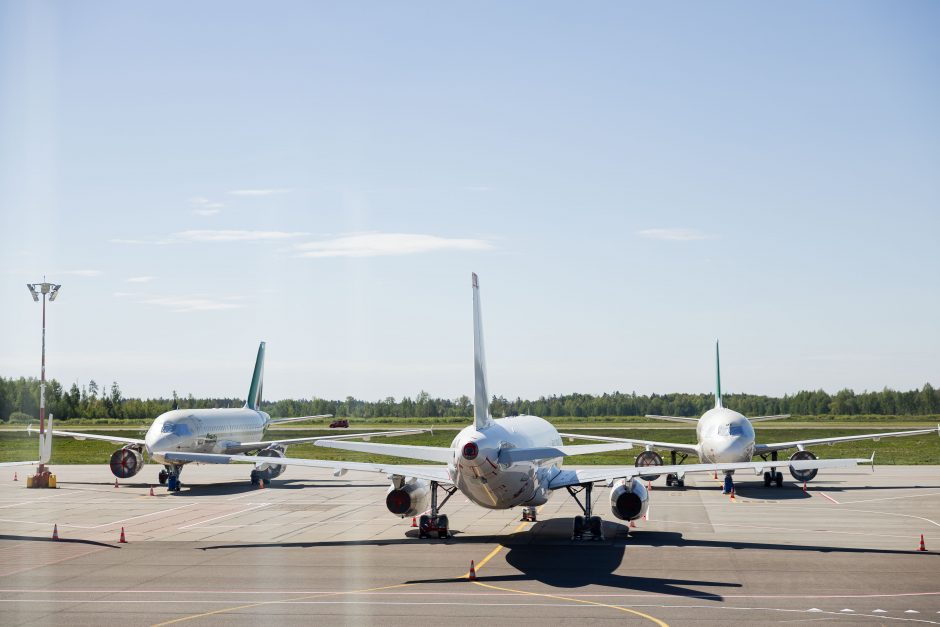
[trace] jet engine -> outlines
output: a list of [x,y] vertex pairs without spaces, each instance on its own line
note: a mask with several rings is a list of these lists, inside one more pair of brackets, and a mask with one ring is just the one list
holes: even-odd
[[415,516],[427,510],[430,500],[430,486],[427,481],[416,480],[404,484],[397,490],[394,485],[390,486],[386,496],[386,506],[391,513],[402,517]]
[[[276,478],[282,474],[286,468],[286,465],[276,464],[262,464],[256,468],[260,473],[264,473],[267,480]],[[273,447],[269,447],[258,452],[258,457],[270,457],[283,458],[286,453],[281,449]]]
[[649,494],[642,482],[637,478],[622,479],[615,483],[611,490],[610,496],[611,510],[614,516],[622,520],[635,520],[646,514],[649,502]]
[[[636,457],[635,464],[636,467],[658,466],[663,466],[663,458],[656,452],[647,450],[641,453]],[[641,479],[645,481],[653,481],[661,477],[658,475],[642,475]]]
[[143,457],[140,451],[135,448],[125,447],[114,452],[111,457],[109,463],[111,471],[115,477],[124,479],[132,477],[139,473],[144,464]]
[[[818,473],[818,469],[795,470],[791,465],[789,469],[791,475],[795,480],[805,482],[813,480]],[[812,452],[804,450],[802,451],[798,451],[790,457],[790,461],[799,461],[816,460],[817,458]]]

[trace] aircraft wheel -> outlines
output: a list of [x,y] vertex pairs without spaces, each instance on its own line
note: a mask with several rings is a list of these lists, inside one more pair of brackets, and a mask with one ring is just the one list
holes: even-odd
[[763,476],[764,487],[770,487],[770,486],[772,482],[772,476],[770,472],[765,472],[764,471]]
[[666,479],[666,485],[667,487],[671,487],[673,485],[673,481],[674,475],[672,474],[667,474]]
[[447,539],[449,536],[449,521],[447,515],[440,515],[438,518],[438,539]]
[[775,475],[774,480],[777,487],[782,487],[783,483],[783,476],[782,472],[776,472]]
[[582,539],[585,526],[585,520],[583,516],[579,515],[575,517],[573,523],[572,540],[578,540]]
[[160,485],[166,485],[168,477],[168,474],[166,470],[161,470],[158,475],[158,480]]
[[589,529],[593,539],[598,540],[603,539],[602,528],[602,519],[598,516],[593,516],[588,519]]
[[684,478],[681,479],[677,478],[675,484],[678,487],[684,488],[685,484],[684,482]]

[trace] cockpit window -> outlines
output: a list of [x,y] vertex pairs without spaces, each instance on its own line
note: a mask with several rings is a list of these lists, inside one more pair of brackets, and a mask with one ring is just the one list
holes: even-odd
[[174,423],[168,422],[163,425],[161,432],[167,434],[171,433],[180,436],[187,436],[191,435],[191,431],[188,425],[181,423]]
[[736,424],[727,424],[719,427],[718,434],[722,436],[739,436],[744,434],[742,425]]

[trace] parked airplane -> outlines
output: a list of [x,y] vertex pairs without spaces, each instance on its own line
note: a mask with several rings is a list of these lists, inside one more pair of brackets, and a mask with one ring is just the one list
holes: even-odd
[[[936,432],[940,435],[940,427],[894,432],[820,438],[761,444],[755,443],[755,431],[751,423],[788,418],[789,415],[760,416],[751,419],[722,405],[719,348],[716,341],[715,367],[716,375],[715,407],[709,410],[699,418],[670,416],[646,415],[650,418],[696,424],[697,441],[695,445],[652,441],[627,438],[605,438],[612,441],[629,442],[646,447],[646,451],[636,457],[635,465],[639,467],[655,467],[663,465],[662,457],[652,449],[670,450],[672,466],[676,464],[677,455],[682,455],[679,465],[690,455],[694,455],[704,462],[711,463],[740,462],[749,461],[756,455],[766,460],[769,454],[772,461],[777,461],[779,451],[794,448],[798,449],[789,459],[793,461],[817,460],[816,455],[807,449],[808,446],[865,440],[877,441],[882,438],[913,436]],[[790,464],[790,475],[799,482],[810,481],[816,477],[819,469],[799,469]],[[783,473],[766,470],[763,475],[764,486],[770,486],[772,482],[779,487],[783,485]],[[683,486],[685,472],[667,473],[666,484]],[[724,494],[733,489],[733,470],[726,470],[723,487]],[[650,481],[659,478],[657,474],[643,476]]]
[[[39,460],[31,461],[24,461],[6,462],[0,463],[0,467],[8,467],[47,464],[51,456],[51,439],[52,441],[51,431],[53,428],[53,416],[51,413],[48,418],[46,433],[39,436]],[[31,425],[27,428],[30,432]]]
[[[441,538],[448,537],[449,519],[439,511],[450,497],[459,491],[474,503],[489,509],[506,509],[523,506],[523,520],[535,521],[537,506],[544,504],[555,490],[566,489],[584,512],[573,520],[573,538],[602,538],[602,520],[593,514],[592,490],[595,483],[603,482],[610,487],[610,505],[613,515],[622,520],[636,520],[647,512],[649,495],[639,477],[647,469],[631,467],[561,470],[562,459],[569,456],[627,449],[634,445],[629,442],[607,442],[578,445],[562,445],[562,437],[596,439],[588,436],[559,433],[552,424],[536,416],[521,416],[493,419],[490,414],[478,281],[475,273],[472,277],[475,393],[474,400],[474,422],[459,432],[450,447],[435,447],[321,440],[316,445],[348,450],[437,462],[443,465],[405,465],[291,458],[283,457],[263,463],[328,468],[338,471],[357,470],[384,473],[392,481],[385,499],[390,513],[404,517],[420,515],[420,538],[435,533]],[[844,459],[788,462],[742,462],[663,467],[664,472],[705,472],[748,469],[758,471],[792,464],[801,469],[828,467],[846,467],[873,460]],[[164,455],[168,460],[219,463],[239,462],[261,464],[254,456],[181,453],[169,452]],[[446,493],[442,501],[437,498],[439,488]],[[578,496],[582,491],[583,504]]]
[[[49,429],[53,435],[72,437],[78,440],[101,440],[125,445],[111,455],[110,468],[116,478],[128,478],[137,475],[144,466],[144,451],[152,459],[164,465],[158,476],[159,483],[167,485],[169,491],[180,491],[182,485],[179,479],[185,461],[167,458],[166,452],[170,451],[204,453],[238,453],[257,452],[258,457],[266,459],[283,457],[288,445],[325,439],[368,438],[372,436],[414,434],[422,431],[417,429],[261,441],[266,429],[272,425],[326,417],[331,414],[274,419],[260,409],[262,392],[265,343],[261,341],[246,402],[242,408],[192,409],[176,409],[163,413],[154,420],[143,439],[138,439]],[[250,474],[251,485],[267,484],[282,473],[286,467],[260,463]]]

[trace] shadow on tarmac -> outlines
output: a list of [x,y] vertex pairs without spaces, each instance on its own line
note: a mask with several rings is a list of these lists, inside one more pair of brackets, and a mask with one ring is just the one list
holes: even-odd
[[[217,496],[236,495],[259,490],[258,486],[252,486],[247,479],[243,482],[237,482],[206,484],[189,484],[184,481],[180,492],[168,492],[165,485],[146,482],[119,482],[120,488],[130,488],[147,489],[152,487],[156,493],[163,492],[177,497],[194,496]],[[296,490],[305,488],[320,489],[369,487],[374,488],[379,487],[383,488],[387,487],[388,483],[376,484],[350,484],[347,480],[303,479],[288,479],[286,480],[277,480],[264,489],[283,490]],[[59,481],[58,485],[62,486],[73,485],[84,485],[106,487],[113,487],[113,484],[96,482],[64,481]]]
[[26,541],[45,542],[66,543],[81,544],[95,546],[118,549],[122,547],[110,543],[72,538],[62,537],[56,540],[49,538],[43,538],[27,536],[4,535],[0,535],[0,541],[5,540]]

